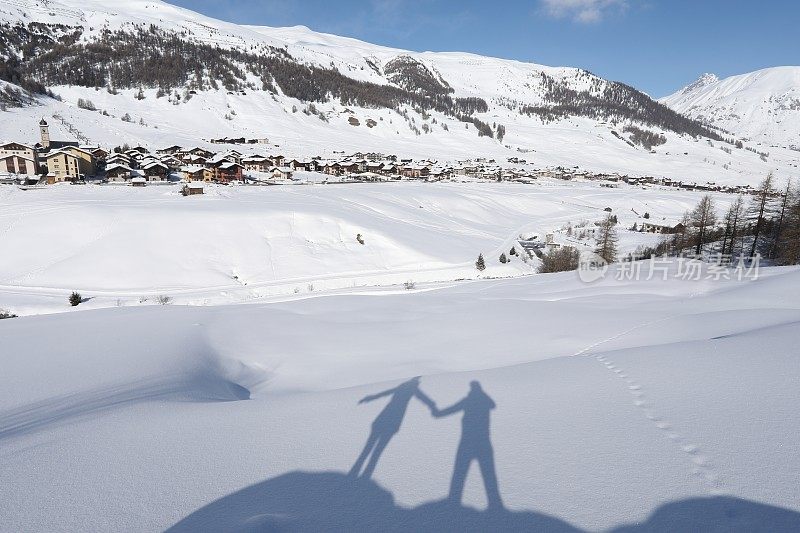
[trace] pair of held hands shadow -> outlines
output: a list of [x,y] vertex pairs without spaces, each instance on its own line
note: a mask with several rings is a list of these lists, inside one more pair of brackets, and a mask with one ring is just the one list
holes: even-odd
[[490,411],[496,408],[495,402],[483,390],[479,382],[472,381],[467,395],[456,403],[443,409],[439,409],[433,400],[419,388],[419,377],[407,381],[395,387],[360,399],[359,405],[389,396],[389,402],[372,423],[371,432],[363,449],[350,471],[350,476],[367,478],[371,477],[383,452],[393,436],[399,431],[408,406],[412,398],[416,398],[428,407],[435,418],[445,417],[463,411],[461,437],[458,447],[450,487],[449,500],[460,503],[468,470],[472,461],[476,461],[481,471],[489,507],[502,508],[494,461],[494,455],[490,437]]

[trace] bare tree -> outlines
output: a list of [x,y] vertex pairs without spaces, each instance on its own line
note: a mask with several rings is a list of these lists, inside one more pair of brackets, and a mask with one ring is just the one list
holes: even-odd
[[774,192],[774,179],[771,171],[761,183],[756,191],[756,195],[750,207],[749,218],[754,222],[753,237],[753,241],[750,253],[750,257],[754,257],[758,248],[759,240],[762,235],[766,222],[767,217],[772,207],[771,203]]
[[791,196],[792,183],[790,178],[787,182],[786,188],[781,195],[780,204],[777,211],[777,215],[774,221],[772,239],[769,256],[772,260],[776,258],[783,239],[784,225]]
[[733,255],[736,243],[741,233],[741,226],[745,217],[745,205],[743,197],[740,194],[726,213],[724,218],[725,226],[725,232],[723,238],[722,255]]
[[538,269],[538,273],[550,273],[577,270],[579,266],[580,254],[574,247],[565,246],[563,247],[554,248],[540,256],[541,264]]
[[706,242],[709,233],[713,228],[716,223],[716,216],[715,207],[713,199],[710,195],[705,195],[691,212],[690,217],[691,226],[696,233],[695,237],[696,241],[695,248],[695,254],[699,256]]

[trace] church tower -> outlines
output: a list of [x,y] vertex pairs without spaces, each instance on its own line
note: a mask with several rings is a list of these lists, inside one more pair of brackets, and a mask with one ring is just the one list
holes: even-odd
[[49,126],[46,121],[42,118],[39,124],[40,126],[41,144],[44,150],[49,150],[50,146]]

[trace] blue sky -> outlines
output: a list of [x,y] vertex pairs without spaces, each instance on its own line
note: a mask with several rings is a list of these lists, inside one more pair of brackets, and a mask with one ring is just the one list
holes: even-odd
[[238,23],[274,26],[304,25],[318,31],[348,36],[383,45],[419,51],[464,51],[555,66],[574,66],[587,69],[605,78],[625,82],[656,97],[665,96],[689,83],[706,71],[724,77],[772,66],[798,64],[800,60],[800,0],[769,0],[761,2],[744,0],[406,0],[166,0],[213,17]]

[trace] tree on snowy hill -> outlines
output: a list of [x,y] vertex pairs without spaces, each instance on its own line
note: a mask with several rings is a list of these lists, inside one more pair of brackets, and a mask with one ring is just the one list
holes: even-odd
[[505,254],[506,253],[501,253],[500,257],[499,258],[500,263],[505,264],[509,261],[508,260]]
[[767,221],[773,209],[774,177],[771,171],[760,184],[756,190],[748,212],[748,219],[753,225],[753,240],[749,256],[754,257],[759,248]]
[[785,265],[800,264],[800,190],[796,190],[791,196],[788,202],[786,212],[784,229],[781,234],[780,243],[777,258],[779,263]]
[[775,217],[773,221],[769,238],[770,240],[769,259],[776,259],[779,253],[783,238],[783,234],[786,229],[786,225],[788,210],[791,198],[792,183],[790,179],[781,195],[779,203],[777,207]]
[[475,264],[476,268],[480,271],[484,271],[486,267],[484,258],[482,254],[479,254],[479,256]]
[[724,219],[724,230],[721,255],[734,255],[738,247],[741,252],[741,247],[742,227],[745,222],[745,203],[743,198],[740,194],[726,213]]
[[710,195],[705,195],[691,212],[689,216],[690,222],[690,226],[694,233],[694,239],[696,240],[695,249],[695,255],[700,255],[717,220],[714,202]]
[[580,254],[574,247],[566,246],[562,247],[554,248],[539,256],[541,263],[538,270],[539,273],[553,273],[567,271],[577,270],[579,266]]
[[616,261],[617,257],[617,244],[618,240],[615,217],[610,214],[600,223],[598,230],[596,253],[608,263],[612,263]]

